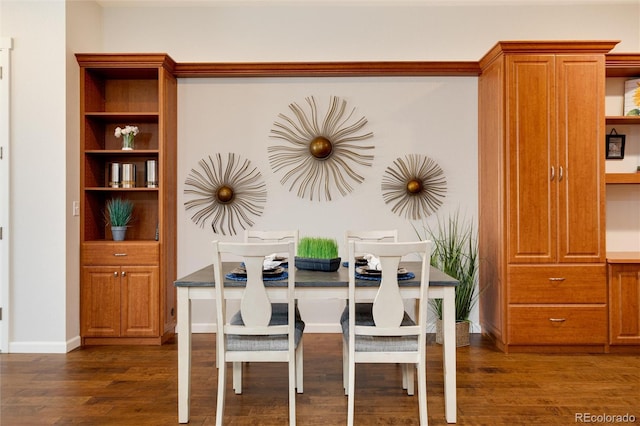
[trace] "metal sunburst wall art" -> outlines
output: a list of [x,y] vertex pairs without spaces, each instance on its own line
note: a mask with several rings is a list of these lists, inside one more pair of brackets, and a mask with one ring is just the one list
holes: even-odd
[[330,105],[320,126],[318,118],[318,109],[315,98],[313,96],[305,98],[310,110],[306,111],[296,103],[288,105],[295,117],[289,117],[283,114],[277,115],[281,121],[276,121],[271,131],[271,137],[285,141],[287,145],[275,145],[268,148],[270,164],[274,172],[286,171],[280,182],[284,185],[290,181],[289,191],[297,190],[297,197],[321,200],[323,195],[325,200],[331,201],[333,186],[344,196],[353,190],[352,183],[361,184],[365,178],[354,170],[359,166],[370,167],[374,156],[363,153],[374,148],[374,146],[365,146],[361,142],[374,136],[372,132],[361,132],[367,123],[366,117],[354,119],[355,107],[349,114],[346,110],[347,102],[335,96],[330,97]]
[[186,210],[197,209],[190,219],[202,227],[208,219],[212,218],[211,225],[213,232],[233,235],[237,235],[236,222],[243,230],[253,225],[252,217],[258,217],[262,215],[266,198],[266,186],[259,170],[251,165],[250,161],[230,153],[225,160],[219,152],[214,158],[202,159],[198,163],[200,169],[192,169],[185,182],[185,194],[198,197],[184,203]]
[[383,177],[381,187],[385,204],[392,203],[392,212],[412,220],[417,220],[428,216],[435,212],[441,206],[446,193],[446,180],[443,171],[435,161],[427,156],[416,154],[410,154],[402,158],[398,158],[394,161],[392,166],[387,167]]

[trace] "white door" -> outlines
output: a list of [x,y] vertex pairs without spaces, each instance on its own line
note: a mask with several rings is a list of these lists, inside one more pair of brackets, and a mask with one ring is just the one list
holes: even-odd
[[0,352],[8,353],[9,337],[9,295],[10,281],[9,258],[10,254],[9,203],[10,198],[9,189],[9,168],[10,164],[9,157],[10,125],[10,51],[12,47],[12,38],[0,38]]

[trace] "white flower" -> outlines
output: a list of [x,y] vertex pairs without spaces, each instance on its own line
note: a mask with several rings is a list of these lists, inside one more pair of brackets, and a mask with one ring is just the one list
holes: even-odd
[[123,135],[127,136],[128,135],[132,133],[133,135],[134,136],[138,134],[139,130],[137,126],[128,126],[130,125],[123,127],[125,128],[116,127],[114,135],[118,138]]

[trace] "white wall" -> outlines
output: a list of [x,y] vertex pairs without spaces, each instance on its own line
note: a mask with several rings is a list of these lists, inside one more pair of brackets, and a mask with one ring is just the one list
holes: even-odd
[[67,344],[70,349],[80,344],[79,339],[80,327],[78,315],[80,307],[79,273],[79,217],[72,215],[73,203],[79,201],[79,186],[80,172],[78,164],[80,156],[80,129],[79,94],[79,68],[74,53],[99,51],[102,44],[102,8],[94,2],[67,2],[66,7],[66,82],[67,104],[66,127],[67,131],[66,146],[66,160],[69,165],[66,169],[66,190],[65,205],[67,235],[66,246],[67,287],[66,292],[66,326]]
[[66,248],[65,203],[66,173],[66,100],[65,27],[64,2],[42,2],[26,3],[9,1],[2,3],[1,27],[2,35],[13,38],[11,104],[11,251],[11,323],[9,352],[66,352],[66,279],[65,257]]
[[[78,327],[77,294],[78,220],[70,217],[70,203],[78,194],[77,126],[73,118],[78,103],[71,52],[78,51],[132,52],[166,52],[179,62],[210,61],[455,60],[478,60],[497,40],[522,39],[620,39],[617,51],[640,51],[637,1],[544,2],[541,6],[490,1],[485,8],[476,2],[382,1],[286,1],[190,2],[184,7],[172,7],[173,2],[118,2],[103,1],[102,12],[92,2],[82,5],[61,1],[23,1],[0,0],[0,36],[13,38],[12,65],[12,235],[12,309],[11,351],[66,351],[73,343]],[[460,203],[474,210],[477,203],[475,172],[477,114],[475,84],[472,78],[454,78],[445,80],[427,79],[397,82],[399,92],[417,90],[413,99],[401,99],[388,86],[390,80],[361,79],[350,82],[320,79],[288,82],[180,81],[179,189],[194,161],[207,152],[239,151],[259,163],[265,155],[246,149],[267,134],[276,113],[286,112],[286,104],[308,95],[334,94],[345,97],[368,119],[375,135],[376,159],[363,184],[350,196],[328,203],[315,203],[313,211],[332,218],[339,212],[358,210],[358,202],[372,203],[378,210],[362,227],[397,225],[404,239],[413,236],[409,225],[388,212],[377,196],[380,172],[396,153],[389,144],[398,141],[398,154],[417,152],[436,155],[451,181],[446,210]],[[178,274],[184,274],[205,263],[212,231],[197,229],[180,208]],[[278,226],[286,218],[297,221],[309,205],[281,189],[273,178],[269,181],[268,207],[256,227]],[[194,134],[194,114],[211,112],[220,104],[238,107],[239,112],[251,115],[229,117],[228,124],[212,129],[199,121],[200,131]],[[212,317],[204,306],[197,306],[194,320],[206,329]],[[344,226],[334,219],[318,230],[329,235],[339,235]],[[264,87],[269,96],[250,97],[251,85]],[[373,95],[378,92],[398,109],[386,109]],[[295,208],[281,212],[273,201],[286,200]],[[199,109],[210,101],[204,95],[224,94],[224,98],[211,98],[211,106]],[[264,176],[272,174],[265,163],[260,164]],[[461,144],[453,156],[450,143]],[[303,220],[301,230],[315,229]],[[430,87],[441,85],[442,91],[436,94]],[[203,94],[196,93],[195,85],[202,85]],[[287,91],[276,91],[284,83]]]

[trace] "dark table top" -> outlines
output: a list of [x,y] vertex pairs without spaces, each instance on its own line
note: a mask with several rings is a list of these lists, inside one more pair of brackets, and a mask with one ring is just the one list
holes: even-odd
[[[336,272],[301,270],[296,270],[296,287],[346,287],[348,283],[348,267],[341,266]],[[214,287],[213,265],[209,265],[184,277],[180,278],[173,283],[177,287]],[[459,284],[457,280],[436,268],[430,267],[429,286],[455,286]],[[418,286],[421,275],[420,262],[404,262],[400,265],[408,270],[416,275],[414,279],[398,281],[400,286]],[[225,275],[238,266],[239,262],[223,262],[223,271]],[[244,281],[236,281],[225,279],[225,286],[234,287],[244,287]],[[379,281],[363,280],[357,280],[359,286],[378,286]],[[287,285],[285,281],[266,281],[264,285],[276,287]]]

